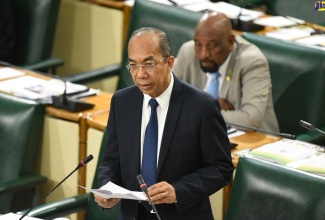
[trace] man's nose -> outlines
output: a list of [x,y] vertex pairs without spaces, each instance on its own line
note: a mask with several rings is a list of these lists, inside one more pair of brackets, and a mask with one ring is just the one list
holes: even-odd
[[199,53],[200,59],[203,59],[211,57],[210,56],[210,52],[208,48],[206,47],[202,47]]

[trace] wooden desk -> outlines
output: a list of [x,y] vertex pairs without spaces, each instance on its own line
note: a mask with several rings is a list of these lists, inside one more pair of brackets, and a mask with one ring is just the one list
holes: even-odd
[[[112,94],[104,92],[102,92],[98,95],[84,98],[83,100],[90,103],[95,104],[94,108],[92,109],[80,112],[70,112],[66,110],[62,109],[55,108],[52,106],[46,106],[46,112],[52,116],[71,121],[73,121],[79,124],[79,161],[83,160],[87,155],[87,132],[89,127],[87,122],[89,117],[91,118],[92,116],[104,114],[109,112],[110,105],[110,101],[112,97]],[[79,169],[78,180],[78,184],[84,186],[86,185],[86,167],[82,168],[84,169]],[[85,193],[84,189],[78,186],[78,194]]]
[[[87,132],[89,127],[87,123],[89,117],[106,113],[108,114],[110,106],[110,101],[112,97],[112,93],[100,92],[100,94],[98,95],[84,98],[83,101],[91,103],[96,105],[92,109],[79,112],[70,112],[66,110],[62,109],[56,108],[50,105],[46,106],[46,113],[51,116],[59,119],[63,119],[69,121],[74,122],[78,124],[79,133],[78,156],[78,161],[83,160],[87,155]],[[84,186],[86,185],[86,167],[78,170],[78,184]],[[24,72],[25,74],[46,80],[52,79],[51,77],[30,71],[22,69],[17,67],[18,70]],[[78,193],[80,194],[85,192],[84,188],[78,187]],[[18,78],[23,76],[13,77]]]

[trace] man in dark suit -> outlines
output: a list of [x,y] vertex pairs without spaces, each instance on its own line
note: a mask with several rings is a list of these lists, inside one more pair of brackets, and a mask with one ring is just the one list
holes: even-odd
[[[170,41],[164,32],[153,28],[141,28],[132,34],[128,47],[129,62],[128,67],[135,85],[119,91],[115,93],[112,99],[107,131],[108,135],[105,153],[99,171],[99,185],[103,186],[110,181],[131,191],[141,191],[135,176],[142,174],[149,187],[148,192],[162,220],[198,220],[213,219],[209,196],[225,186],[231,178],[233,171],[233,165],[231,160],[229,140],[226,131],[226,126],[220,111],[218,101],[207,94],[177,79],[171,72],[174,62]],[[119,219],[156,219],[155,214],[150,213],[138,200],[122,200],[120,206]],[[156,164],[154,166],[154,184],[146,173],[149,159],[147,149],[147,134],[152,115],[156,115],[158,131],[154,144],[156,148],[155,155],[151,156]],[[96,202],[104,208],[111,208],[121,200],[115,198],[108,200],[95,195]],[[156,111],[151,109],[152,100],[158,104]]]

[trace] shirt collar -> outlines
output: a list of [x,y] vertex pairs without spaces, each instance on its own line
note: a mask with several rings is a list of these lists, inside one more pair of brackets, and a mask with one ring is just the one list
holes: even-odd
[[[171,79],[170,83],[165,91],[159,96],[155,98],[159,105],[159,107],[163,108],[163,109],[167,107],[169,104],[170,99],[174,83],[174,77],[172,73],[170,73],[171,75]],[[145,102],[147,107],[149,106],[149,102],[152,97],[146,94],[144,94],[144,104]]]

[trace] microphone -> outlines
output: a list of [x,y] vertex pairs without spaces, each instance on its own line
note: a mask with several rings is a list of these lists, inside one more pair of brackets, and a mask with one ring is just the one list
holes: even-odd
[[149,201],[149,202],[153,209],[155,213],[158,220],[162,220],[161,219],[153,203],[152,202],[148,193],[147,187],[141,175],[142,174],[140,174],[136,176],[136,178],[139,184],[141,189],[146,195]]
[[84,166],[88,163],[93,159],[93,156],[91,154],[89,155],[79,163],[79,165],[67,176],[51,190],[41,199],[30,209],[23,215],[21,217],[19,220],[23,219],[26,215],[30,212],[38,205],[42,202],[43,202],[45,198],[49,195],[59,186],[68,178],[76,171],[80,168]]
[[256,131],[268,134],[272,134],[272,135],[284,138],[291,139],[295,140],[296,138],[296,136],[291,134],[284,133],[280,133],[269,131],[264,130],[260,129],[252,128],[240,125],[230,123],[226,123],[226,124],[231,126],[238,127],[254,131]]
[[311,124],[305,121],[301,120],[300,119],[299,125],[307,129],[311,130],[316,131],[322,134],[325,134],[325,132],[317,128]]
[[254,5],[251,3],[247,3],[240,7],[240,9],[239,13],[237,17],[238,18],[233,19],[229,19],[231,20],[231,23],[234,29],[245,32],[254,32],[259,31],[265,28],[264,27],[264,26],[257,24],[254,23],[253,20],[245,21],[246,20],[242,20],[239,18],[243,15],[242,12],[243,9],[248,9],[252,7]]
[[52,96],[52,106],[58,108],[64,109],[69,111],[72,112],[77,112],[86,110],[90,109],[94,107],[94,104],[93,104],[79,100],[68,97],[67,92],[67,83],[63,78],[59,77],[57,78],[61,79],[64,83],[64,91],[62,95],[54,96]]

